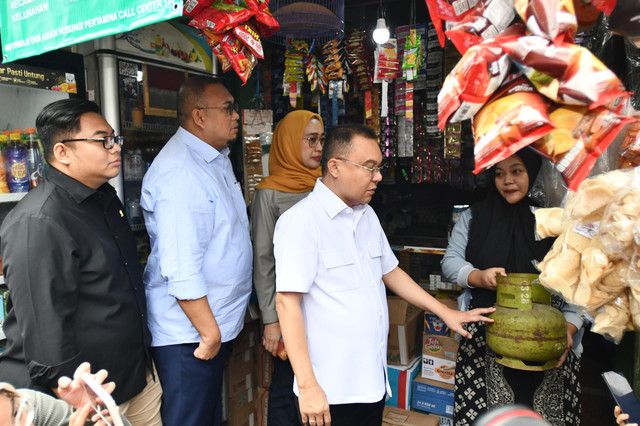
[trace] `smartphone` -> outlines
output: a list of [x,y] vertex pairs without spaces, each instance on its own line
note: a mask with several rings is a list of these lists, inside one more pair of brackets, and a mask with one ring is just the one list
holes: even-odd
[[640,423],[640,403],[637,398],[636,398],[630,385],[626,378],[620,372],[608,371],[601,374],[617,404],[621,409],[622,412],[629,415],[628,423]]
[[[94,378],[92,374],[88,373],[83,373],[82,378],[85,385],[85,389],[88,393],[94,410],[108,425],[119,426],[124,426],[120,415],[119,408],[112,397]],[[107,409],[111,418],[111,422],[108,421],[103,417],[102,410],[95,402],[98,397]]]

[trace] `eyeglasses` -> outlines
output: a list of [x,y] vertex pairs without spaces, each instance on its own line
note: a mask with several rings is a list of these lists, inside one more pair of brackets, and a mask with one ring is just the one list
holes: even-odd
[[370,172],[371,180],[375,177],[376,173],[378,173],[382,174],[382,171],[386,168],[388,164],[384,163],[376,167],[370,167],[362,165],[358,163],[356,163],[344,158],[337,158],[342,161],[350,164],[355,165]]
[[319,143],[320,147],[324,147],[325,140],[325,136],[320,136],[312,135],[314,136],[309,136],[303,137],[303,140],[306,140],[310,148],[315,148]]
[[100,138],[88,138],[68,139],[60,141],[60,143],[75,142],[102,142],[103,147],[108,150],[112,149],[115,144],[116,144],[122,147],[124,142],[124,136],[107,136]]
[[201,109],[199,110],[208,109],[221,109],[226,110],[226,111],[229,116],[233,116],[234,112],[238,112],[239,108],[237,102],[233,102],[223,106],[215,106],[197,107],[194,109]]
[[28,395],[22,395],[8,389],[0,389],[0,394],[5,396],[10,399],[11,406],[12,410],[13,426],[27,426],[32,424],[34,419],[35,414],[33,402],[31,400]]

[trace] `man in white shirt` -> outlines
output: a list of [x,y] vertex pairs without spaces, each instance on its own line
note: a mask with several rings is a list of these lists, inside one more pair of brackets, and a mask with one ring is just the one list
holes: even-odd
[[302,422],[306,425],[369,426],[381,424],[385,398],[391,392],[386,376],[387,339],[389,326],[385,287],[422,309],[428,309],[441,317],[451,328],[465,337],[470,336],[461,326],[469,321],[491,321],[482,315],[493,312],[493,308],[461,312],[449,309],[420,288],[398,265],[377,217],[368,204],[381,180],[382,156],[375,132],[362,124],[347,124],[331,129],[325,142],[322,161],[323,177],[319,179],[310,195],[283,214],[277,223],[274,238],[274,252],[276,260],[276,304],[285,345],[295,374],[294,391],[298,397]]
[[228,158],[229,143],[237,137],[239,115],[233,97],[220,81],[203,77],[189,77],[181,86],[178,93],[178,111],[180,127],[157,156],[144,178],[141,200],[152,249],[144,275],[147,299],[149,328],[152,335],[153,354],[163,389],[162,417],[165,426],[183,426],[220,425],[222,374],[231,342],[241,331],[252,284],[252,252],[245,203]]

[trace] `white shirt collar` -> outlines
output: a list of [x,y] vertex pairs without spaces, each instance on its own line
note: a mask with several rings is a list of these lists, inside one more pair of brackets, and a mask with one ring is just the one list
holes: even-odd
[[230,147],[226,147],[219,151],[187,130],[181,127],[179,127],[176,133],[177,137],[181,140],[195,153],[202,158],[205,162],[210,163],[216,159],[220,155],[228,156],[230,151]]
[[336,194],[323,183],[321,177],[318,178],[314,187],[313,194],[318,200],[320,204],[330,218],[333,219],[339,214],[344,211],[350,212],[351,211],[359,213],[365,209],[367,205],[358,205],[351,208]]

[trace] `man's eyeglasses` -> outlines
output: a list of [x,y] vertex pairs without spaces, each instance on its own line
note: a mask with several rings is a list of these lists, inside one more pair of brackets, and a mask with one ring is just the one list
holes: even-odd
[[319,144],[321,148],[322,147],[324,146],[325,140],[325,135],[321,136],[311,135],[313,136],[307,136],[302,139],[306,140],[310,148],[314,148]]
[[371,180],[375,177],[376,173],[378,173],[382,174],[382,171],[389,165],[386,163],[384,163],[378,166],[374,167],[369,167],[349,160],[344,158],[337,158],[342,161],[350,164],[355,165],[370,172]]
[[33,403],[28,395],[22,395],[8,389],[0,389],[0,394],[5,396],[10,399],[12,411],[13,423],[14,426],[27,426],[32,424],[35,416],[34,407]]
[[108,150],[112,149],[115,144],[116,144],[122,147],[124,142],[124,136],[107,136],[100,138],[88,138],[68,139],[60,141],[61,143],[74,142],[102,142],[103,147]]
[[221,109],[226,110],[226,111],[229,116],[233,116],[234,112],[238,112],[239,111],[239,107],[237,103],[233,102],[223,106],[213,106],[197,107],[194,109],[201,109],[199,110],[210,109]]

